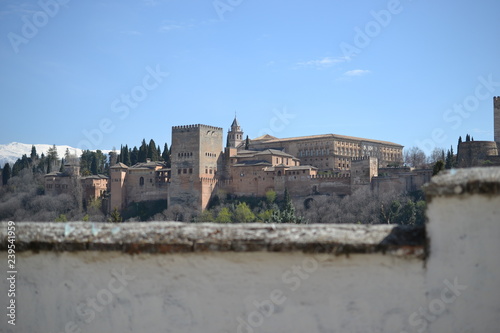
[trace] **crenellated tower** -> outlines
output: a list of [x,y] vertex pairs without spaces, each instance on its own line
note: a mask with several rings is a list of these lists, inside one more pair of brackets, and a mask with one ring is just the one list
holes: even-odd
[[171,164],[171,184],[169,194],[169,205],[177,204],[184,205],[192,205],[203,210],[206,206],[214,189],[222,167],[223,139],[223,129],[219,127],[197,124],[196,125],[176,126],[172,127]]

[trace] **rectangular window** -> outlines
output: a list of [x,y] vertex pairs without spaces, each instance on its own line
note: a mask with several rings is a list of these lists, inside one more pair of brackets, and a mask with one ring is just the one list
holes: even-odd
[[189,170],[189,174],[192,174],[193,173],[193,169],[191,167]]
[[181,174],[181,169],[178,169],[178,174]]
[[183,169],[183,174],[186,174],[187,173],[187,169]]

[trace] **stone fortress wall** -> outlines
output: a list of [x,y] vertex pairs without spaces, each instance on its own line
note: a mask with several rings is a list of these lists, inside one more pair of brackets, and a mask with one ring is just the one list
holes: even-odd
[[463,168],[481,166],[500,166],[500,157],[499,153],[500,149],[500,97],[493,97],[493,105],[494,113],[493,111],[494,120],[493,118],[494,130],[494,141],[475,141],[463,142],[459,144],[457,155],[458,167]]

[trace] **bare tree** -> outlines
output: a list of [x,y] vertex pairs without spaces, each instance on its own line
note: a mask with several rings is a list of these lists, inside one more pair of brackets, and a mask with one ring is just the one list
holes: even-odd
[[431,153],[429,157],[428,158],[428,164],[434,165],[437,161],[442,160],[444,163],[445,159],[445,150],[441,148],[436,147]]
[[415,146],[410,148],[404,152],[404,161],[406,165],[417,168],[425,167],[427,158],[423,150],[418,147]]

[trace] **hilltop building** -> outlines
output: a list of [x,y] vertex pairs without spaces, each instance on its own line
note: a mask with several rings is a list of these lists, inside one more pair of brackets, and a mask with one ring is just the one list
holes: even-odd
[[53,172],[49,173],[44,176],[44,186],[46,194],[55,195],[66,193],[69,194],[74,191],[79,182],[80,187],[81,185],[83,200],[89,200],[101,197],[108,191],[108,176],[100,174],[99,175],[83,176],[80,175],[80,166],[68,163],[63,166],[63,172]]
[[[177,204],[190,206],[200,210],[205,209],[213,195],[264,196],[270,189],[280,195],[287,189],[293,197],[306,197],[316,195],[348,195],[359,188],[367,187],[379,193],[390,191],[408,192],[417,190],[432,177],[432,169],[417,170],[403,166],[403,146],[396,143],[334,134],[317,135],[289,138],[277,138],[267,134],[251,140],[245,140],[243,130],[235,116],[227,133],[225,146],[223,128],[199,124],[172,127],[171,167],[167,168],[163,163],[149,161],[131,166],[119,163],[110,168],[110,177],[102,175],[83,177],[79,176],[79,167],[68,164],[64,166],[64,172],[55,172],[45,175],[45,189],[47,194],[69,193],[77,180],[81,183],[86,200],[106,195],[106,202],[110,211],[115,208],[122,210],[135,202],[165,200],[169,206]],[[478,141],[462,142],[458,148],[458,167],[500,165],[500,97],[494,97],[494,141]]]
[[223,128],[200,124],[172,127],[171,168],[167,168],[160,162],[151,162],[139,164],[129,167],[119,162],[110,169],[110,210],[116,208],[123,209],[134,202],[165,199],[169,206],[180,204],[203,210],[214,195],[264,196],[266,192],[272,190],[282,195],[287,188],[291,195],[296,197],[323,194],[349,195],[357,188],[369,187],[379,191],[394,189],[400,191],[410,191],[418,189],[431,178],[431,170],[417,171],[407,168],[401,168],[403,146],[390,142],[332,134],[280,139],[267,135],[246,142],[242,128],[235,116],[227,133],[225,145]]

